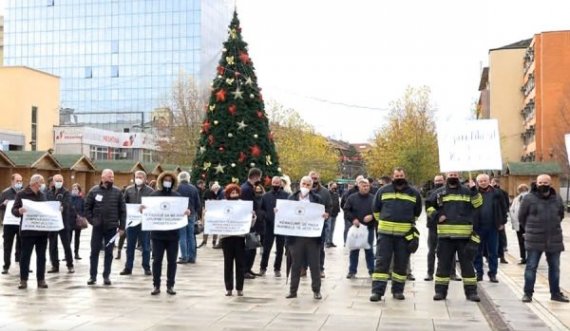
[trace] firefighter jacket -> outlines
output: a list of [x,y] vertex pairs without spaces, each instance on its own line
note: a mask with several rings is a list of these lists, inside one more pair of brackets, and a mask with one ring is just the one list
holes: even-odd
[[401,190],[397,189],[393,184],[388,184],[379,189],[375,196],[373,204],[373,211],[375,219],[378,221],[378,233],[399,236],[403,236],[411,229],[422,210],[422,204],[421,197],[418,191],[406,184]]
[[[476,190],[472,190],[464,186],[459,185],[458,187],[452,188],[446,185],[432,193],[426,200],[426,209],[428,217],[434,217],[437,223],[437,233],[440,238],[469,238],[473,231],[474,223],[477,219],[477,209],[482,205],[483,201],[481,194]],[[439,219],[444,214],[446,218],[445,222],[439,223]]]

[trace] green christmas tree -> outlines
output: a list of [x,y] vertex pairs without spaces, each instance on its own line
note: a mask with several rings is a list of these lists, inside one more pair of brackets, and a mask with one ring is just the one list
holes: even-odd
[[217,68],[217,76],[213,81],[210,99],[206,109],[207,115],[202,124],[200,138],[193,166],[192,176],[195,180],[202,179],[207,182],[216,181],[223,185],[233,182],[241,183],[246,180],[249,169],[255,167],[262,171],[265,185],[269,187],[272,176],[281,174],[272,134],[265,111],[261,90],[258,86],[253,64],[248,54],[247,44],[242,40],[240,24],[235,11],[229,29],[228,39],[223,45],[222,55]]

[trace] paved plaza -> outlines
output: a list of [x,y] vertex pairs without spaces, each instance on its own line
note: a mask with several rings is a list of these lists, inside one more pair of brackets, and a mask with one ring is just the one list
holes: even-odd
[[[433,302],[433,282],[424,281],[427,247],[424,221],[418,225],[423,234],[420,249],[412,258],[412,268],[417,280],[406,284],[406,301],[396,301],[389,295],[379,303],[369,303],[371,282],[367,274],[362,253],[356,280],[345,279],[348,266],[348,253],[342,246],[342,226],[339,221],[334,236],[339,247],[327,249],[326,274],[322,287],[323,301],[313,300],[309,277],[302,279],[298,299],[285,299],[288,289],[285,277],[275,278],[271,269],[265,277],[245,281],[244,297],[226,297],[223,281],[223,259],[221,250],[212,249],[211,244],[198,250],[197,264],[179,265],[175,288],[178,294],[172,297],[164,292],[157,296],[151,296],[152,277],[143,275],[140,252],[136,252],[135,267],[131,276],[119,276],[125,260],[113,260],[112,286],[104,286],[100,275],[96,286],[87,286],[90,230],[84,231],[82,237],[81,260],[76,262],[76,274],[67,274],[64,267],[59,274],[47,274],[46,279],[50,289],[40,290],[36,288],[35,275],[31,273],[28,290],[18,290],[18,266],[13,264],[8,275],[0,275],[0,330],[296,330],[494,330],[565,330],[570,324],[570,305],[550,302],[544,266],[542,266],[534,302],[530,304],[521,303],[523,267],[516,264],[517,256],[509,256],[510,264],[500,265],[499,284],[492,284],[486,280],[480,283],[481,304],[465,301],[461,282],[452,282],[448,299],[442,302]],[[509,253],[518,254],[515,237],[509,236]],[[563,253],[562,275],[567,268],[570,257]],[[563,278],[562,284],[565,290],[570,286],[568,277]],[[259,254],[254,269],[258,270]],[[565,227],[566,234],[570,234],[570,228]],[[34,260],[31,269],[36,269]],[[102,272],[102,254],[100,260]]]

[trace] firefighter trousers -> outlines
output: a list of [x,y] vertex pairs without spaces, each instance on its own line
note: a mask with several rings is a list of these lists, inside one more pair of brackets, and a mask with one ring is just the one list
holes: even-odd
[[394,259],[393,271],[391,275],[392,283],[392,293],[403,293],[405,284],[407,277],[407,268],[409,260],[408,244],[403,236],[396,236],[379,233],[377,241],[375,265],[374,271],[372,277],[372,292],[384,296],[389,278],[390,278],[389,271],[392,255]]
[[465,295],[473,294],[477,294],[477,282],[473,262],[473,257],[465,253],[465,247],[469,241],[469,238],[462,239],[438,238],[437,254],[438,260],[437,268],[435,278],[435,293],[441,293],[446,297],[450,280],[450,275],[455,268],[454,259],[455,254],[457,253],[459,260],[464,287]]

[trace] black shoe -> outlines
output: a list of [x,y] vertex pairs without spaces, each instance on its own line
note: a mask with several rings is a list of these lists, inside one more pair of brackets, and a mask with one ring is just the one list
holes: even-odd
[[265,276],[266,272],[266,270],[264,269],[260,269],[260,272],[256,275],[261,276]]
[[27,281],[23,280],[21,280],[19,284],[18,289],[27,289]]
[[231,290],[227,290],[225,296],[232,296],[232,291]]
[[494,283],[498,283],[499,282],[495,275],[489,275],[489,278],[490,282]]
[[74,256],[75,260],[81,260],[82,258],[77,254],[75,254],[75,258]]
[[4,268],[1,273],[2,274],[8,274],[8,269],[6,268]]
[[132,270],[124,269],[120,272],[120,275],[130,275],[132,274]]
[[525,265],[526,263],[526,259],[521,259],[519,263],[517,264],[521,265]]
[[326,272],[322,271],[320,273],[320,278],[323,278],[321,279],[325,278],[325,273]]
[[297,298],[297,293],[289,293],[286,297],[287,299],[296,298]]
[[477,282],[479,282],[483,280],[483,276],[481,275],[477,275],[476,278]]
[[503,257],[500,258],[500,263],[503,264],[508,264],[509,262]]
[[321,300],[322,298],[322,296],[320,292],[314,292],[314,295],[313,296],[315,300]]
[[96,280],[92,278],[90,278],[87,283],[87,285],[92,285],[96,284]]
[[242,297],[244,296],[242,295],[244,295],[242,290],[237,290],[237,296]]
[[105,278],[104,281],[104,285],[107,285],[108,286],[112,284],[111,280],[109,278]]
[[244,274],[244,278],[247,279],[255,279],[255,275],[252,274],[248,272]]
[[121,259],[121,250],[119,250],[116,257],[114,258],[118,260]]
[[372,302],[377,302],[381,300],[382,298],[382,296],[380,294],[374,293],[370,296],[369,300]]
[[68,273],[71,273],[69,274],[74,273],[75,273],[74,267],[72,266],[70,267],[68,267]]
[[59,268],[57,267],[53,267],[48,271],[46,272],[48,273],[59,273]]
[[154,288],[150,293],[152,295],[157,295],[161,292],[160,289],[161,288],[155,287]]
[[281,274],[280,270],[275,270],[274,273],[275,277],[279,278],[280,276],[281,278]]
[[438,292],[436,292],[433,298],[434,301],[439,301],[444,300],[446,299],[446,295],[442,293]]
[[173,289],[173,287],[167,287],[167,291],[166,292],[170,295],[176,295],[176,293]]
[[45,289],[49,288],[48,287],[47,282],[46,284],[45,280],[39,280],[37,284],[38,288]]
[[181,260],[177,261],[177,264],[185,264],[189,263],[185,260]]
[[569,298],[567,297],[562,293],[557,293],[559,294],[551,295],[551,300],[561,302],[567,303],[570,302]]
[[424,279],[424,281],[433,281],[434,277],[433,279],[433,275],[427,275]]
[[405,300],[405,297],[403,293],[399,292],[397,293],[393,293],[393,298],[399,300]]
[[475,293],[471,293],[473,294],[466,295],[468,296],[466,297],[468,301],[476,302],[480,302],[481,301],[479,296]]
[[354,279],[356,278],[355,274],[351,273],[348,273],[346,277],[348,279]]
[[531,295],[525,293],[522,298],[522,302],[527,303],[532,302],[532,295]]
[[204,241],[198,245],[197,248],[200,248],[206,245],[206,241],[205,243]]
[[450,280],[458,281],[462,281],[462,278],[457,276],[458,275],[453,274],[455,275],[451,275],[450,278]]
[[145,269],[144,274],[147,276],[151,276],[152,274],[151,270],[149,269]]
[[333,243],[330,243],[330,246],[334,248],[335,247],[336,247],[338,246]]
[[410,273],[410,274],[407,275],[407,280],[411,281],[415,281],[415,277],[414,275]]

